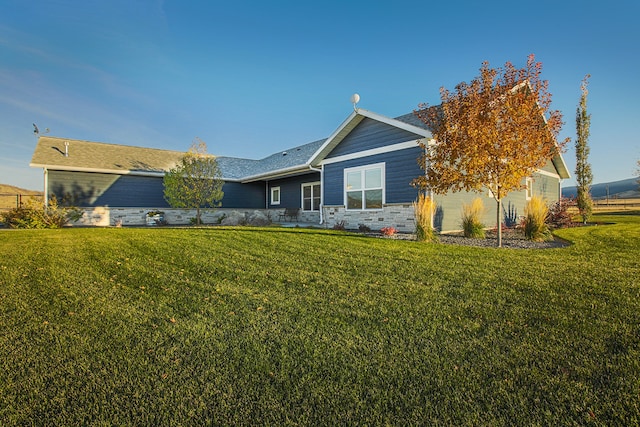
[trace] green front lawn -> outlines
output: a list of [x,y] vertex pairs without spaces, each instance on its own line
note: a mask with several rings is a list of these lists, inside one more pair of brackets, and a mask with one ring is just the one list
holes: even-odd
[[488,249],[370,238],[327,230],[263,229],[244,228],[1,230],[0,240],[0,425],[549,425],[636,425],[640,423],[640,215],[599,217],[617,224],[562,230],[557,234],[575,244],[567,248],[538,250]]

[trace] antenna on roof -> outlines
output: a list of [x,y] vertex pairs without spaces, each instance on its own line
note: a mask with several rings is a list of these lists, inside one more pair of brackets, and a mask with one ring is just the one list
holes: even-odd
[[[34,135],[37,137],[40,133],[39,129],[35,123],[33,123],[34,130],[33,131]],[[45,128],[45,132],[42,134],[46,134],[50,132],[49,128]]]
[[358,110],[357,109],[357,103],[359,102],[360,98],[359,94],[355,93],[351,96],[351,102],[353,105],[354,111]]
[[65,157],[68,157],[69,155],[69,142],[67,141],[64,142],[65,148]]

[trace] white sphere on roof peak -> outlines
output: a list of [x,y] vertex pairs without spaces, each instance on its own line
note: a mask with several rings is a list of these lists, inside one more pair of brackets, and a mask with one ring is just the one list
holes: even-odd
[[359,94],[355,93],[351,96],[351,103],[356,104],[360,101],[360,97]]

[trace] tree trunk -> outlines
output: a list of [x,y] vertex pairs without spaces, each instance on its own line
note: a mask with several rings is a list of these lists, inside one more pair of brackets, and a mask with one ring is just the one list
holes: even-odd
[[498,247],[502,247],[502,231],[501,210],[501,199],[497,199],[497,210],[496,214],[497,228],[497,245]]

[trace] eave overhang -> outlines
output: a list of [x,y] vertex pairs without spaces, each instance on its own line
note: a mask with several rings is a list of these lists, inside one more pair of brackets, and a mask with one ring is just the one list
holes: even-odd
[[139,176],[164,177],[165,171],[130,170],[114,169],[87,168],[83,167],[71,166],[47,165],[47,164],[30,163],[29,167],[42,168],[48,170],[64,171],[111,174]]
[[240,179],[238,182],[244,183],[248,183],[257,181],[270,180],[287,177],[304,174],[306,173],[315,172],[309,164],[305,164],[268,172],[258,174]]

